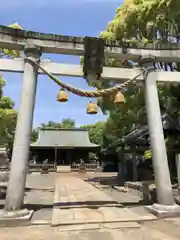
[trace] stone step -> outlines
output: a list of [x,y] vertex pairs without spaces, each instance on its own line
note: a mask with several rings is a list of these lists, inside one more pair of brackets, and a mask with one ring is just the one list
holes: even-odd
[[135,214],[127,212],[123,209],[123,213],[120,215],[115,215],[109,208],[109,211],[97,211],[90,209],[86,208],[88,209],[82,208],[84,209],[71,209],[67,210],[53,209],[52,226],[67,226],[78,225],[103,224],[126,223],[130,222],[131,223],[143,222],[149,220],[149,219],[141,217]]
[[69,225],[65,225],[59,226],[57,227],[58,231],[79,231],[77,230],[82,231],[104,229],[119,229],[128,228],[132,229],[139,228],[140,226],[140,225],[134,222],[122,222],[120,223],[107,223],[85,224]]

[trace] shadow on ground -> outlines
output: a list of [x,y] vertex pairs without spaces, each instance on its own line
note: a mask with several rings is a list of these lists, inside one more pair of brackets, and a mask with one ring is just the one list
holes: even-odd
[[[28,195],[26,194],[32,191],[36,191],[47,192],[52,192],[53,194],[54,190],[55,189],[45,189],[41,188],[43,189],[39,188],[37,189],[31,188],[26,188],[24,195],[24,196]],[[6,194],[6,187],[0,187],[0,200],[5,200]]]
[[89,178],[84,181],[88,182],[97,183],[104,185],[113,186],[121,186],[123,185],[117,177],[118,176],[109,177],[109,176],[107,177],[97,177]]
[[56,207],[76,207],[74,206],[83,207],[92,207],[96,206],[99,207],[97,206],[113,205],[114,205],[119,203],[116,201],[86,201],[82,202],[62,202],[54,203],[53,206]]
[[[37,211],[43,209],[48,209],[53,208],[53,204],[45,204],[47,205],[43,204],[24,204],[24,208],[28,208],[26,209],[31,210]],[[4,204],[0,204],[0,209],[3,209],[4,208]]]
[[121,202],[122,206],[125,207],[129,207],[140,206],[144,206],[145,204],[146,203],[142,200],[138,201],[140,202]]
[[31,210],[37,211],[43,209],[48,209],[53,208],[53,204],[31,204],[27,203],[29,204],[24,204],[24,208],[28,208],[26,209]]

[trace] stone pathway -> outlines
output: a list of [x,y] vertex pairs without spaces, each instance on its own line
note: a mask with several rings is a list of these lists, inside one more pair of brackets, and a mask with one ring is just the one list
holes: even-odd
[[54,189],[54,183],[56,179],[57,175],[56,173],[42,174],[34,172],[35,173],[29,174],[27,176],[26,183],[26,187],[28,188],[32,188],[37,190],[40,189],[47,190]]
[[[33,215],[32,222],[35,226],[7,228],[0,228],[0,240],[30,240],[34,239],[39,240],[88,240],[148,240],[180,240],[180,218],[158,219],[146,211],[144,207],[137,204],[141,196],[133,192],[123,193],[107,187],[94,187],[89,183],[75,176],[66,175],[62,174],[48,175],[33,174],[28,176],[27,182],[26,186],[32,190],[26,192],[25,203],[38,207]],[[49,224],[47,225],[38,225],[38,220],[42,224]],[[51,223],[54,223],[54,227],[51,227]],[[151,222],[146,220],[151,218]],[[55,192],[53,192],[54,188],[55,181]],[[135,202],[135,205],[130,203]],[[123,205],[128,206],[123,208]]]
[[106,227],[99,229],[88,230],[66,231],[62,231],[62,229],[58,227],[40,226],[21,227],[11,228],[0,228],[0,240],[18,240],[20,239],[25,240],[30,240],[34,239],[39,240],[60,240],[58,239],[65,240],[125,240],[123,239],[130,240],[180,240],[180,228],[179,219],[175,219],[174,221],[167,219],[169,220],[158,220],[154,222],[146,222],[137,228],[126,228],[114,229]]
[[101,191],[95,188],[90,184],[77,177],[71,176],[68,177],[60,177],[56,179],[55,188],[55,192],[54,205],[58,206],[61,208],[73,208],[77,207],[76,208],[80,207],[80,208],[89,206],[93,207],[100,206],[112,206],[121,205]]
[[56,177],[56,174],[53,173],[49,174],[42,175],[39,173],[33,173],[28,175],[27,176],[26,187],[30,189],[30,191],[27,191],[25,197],[24,202],[29,209],[33,209],[35,210],[32,217],[31,222],[33,224],[48,224],[50,225],[52,221],[52,211],[53,205],[54,189],[54,185]]
[[128,221],[132,227],[137,227],[137,222],[155,219],[157,218],[147,212],[142,216],[124,207],[112,198],[103,192],[98,189],[94,187],[90,184],[77,177],[61,177],[56,180],[55,191],[54,205],[53,209],[52,226],[73,226],[75,229],[75,224],[79,229],[84,227],[91,228],[100,228],[106,224],[115,224],[121,226],[125,223],[128,228]]
[[[70,232],[66,231],[67,232],[60,232],[58,228],[42,227],[26,227],[25,231],[24,228],[14,228],[12,232],[9,232],[9,229],[0,229],[1,240],[17,240],[21,239],[26,240],[30,240],[34,239],[39,240],[60,240],[58,239],[65,240],[123,240],[125,239],[130,240],[134,240],[134,237],[131,231],[128,233],[129,237],[127,239],[127,232],[123,233],[122,231],[116,230],[106,229],[83,231]],[[147,238],[136,238],[139,240],[143,239],[143,240]],[[137,231],[135,231],[134,234],[137,234]],[[159,239],[161,238],[157,239],[155,240],[161,240]]]

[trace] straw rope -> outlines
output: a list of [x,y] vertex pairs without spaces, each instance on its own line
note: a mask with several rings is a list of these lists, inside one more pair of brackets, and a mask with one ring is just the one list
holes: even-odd
[[74,94],[79,96],[86,97],[96,98],[114,93],[116,93],[121,90],[122,90],[130,83],[136,80],[139,76],[143,75],[144,76],[147,74],[148,70],[149,69],[142,69],[141,73],[137,74],[134,78],[130,79],[122,84],[117,86],[111,87],[106,89],[91,91],[87,91],[82,89],[76,88],[71,85],[65,83],[60,80],[52,74],[50,73],[46,70],[40,65],[39,61],[33,61],[33,60],[29,58],[24,58],[27,60],[34,63],[36,67],[40,69],[48,76],[58,85],[70,92]]

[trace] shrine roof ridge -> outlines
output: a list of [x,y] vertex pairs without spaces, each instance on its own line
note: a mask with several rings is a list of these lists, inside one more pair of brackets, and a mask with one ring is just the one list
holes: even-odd
[[31,148],[51,147],[54,148],[87,148],[96,149],[100,147],[100,146],[90,142],[89,137],[88,131],[85,129],[76,128],[70,129],[56,128],[58,129],[52,128],[49,128],[45,129],[40,129],[39,132],[37,141],[33,143],[31,143]]
[[50,128],[52,127],[48,128],[49,127],[45,128],[47,127],[39,129],[39,131],[88,131],[88,129],[84,128]]

